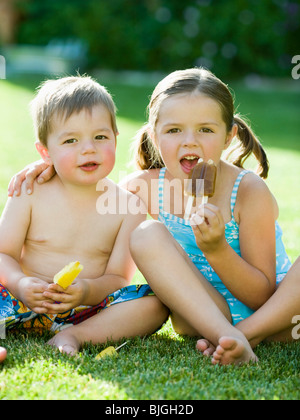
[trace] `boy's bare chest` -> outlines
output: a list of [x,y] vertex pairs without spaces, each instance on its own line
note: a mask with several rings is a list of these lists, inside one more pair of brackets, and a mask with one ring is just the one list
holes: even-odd
[[96,209],[96,205],[77,206],[64,203],[48,203],[47,205],[39,207],[32,216],[32,221],[28,235],[28,239],[33,243],[44,245],[58,249],[75,249],[89,253],[110,253],[111,251],[121,223],[121,216],[110,214],[99,214]]

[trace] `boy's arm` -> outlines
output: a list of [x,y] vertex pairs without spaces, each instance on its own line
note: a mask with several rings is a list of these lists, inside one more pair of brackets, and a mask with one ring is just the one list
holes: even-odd
[[[23,291],[31,292],[31,288],[34,292],[42,288],[46,289],[47,284],[38,279],[28,278],[23,272],[19,264],[20,257],[30,223],[31,213],[31,208],[30,197],[25,193],[20,197],[14,197],[8,199],[0,220],[0,282],[13,296],[22,301],[29,306],[28,302],[24,302]],[[21,282],[23,286],[21,288]]]
[[0,220],[0,283],[12,293],[17,298],[19,298],[19,293],[18,286],[19,280],[25,276],[20,267],[18,262],[20,258],[22,249],[30,221],[30,207],[27,199],[14,197],[8,199]]
[[88,286],[88,290],[83,304],[93,306],[104,300],[108,295],[119,289],[129,285],[136,270],[136,266],[131,256],[129,245],[130,237],[133,230],[146,219],[147,209],[138,197],[134,196],[131,199],[131,204],[136,203],[133,207],[141,209],[140,210],[139,214],[131,214],[129,208],[129,213],[125,216],[114,244],[113,250],[109,259],[104,275],[97,279],[87,280]]

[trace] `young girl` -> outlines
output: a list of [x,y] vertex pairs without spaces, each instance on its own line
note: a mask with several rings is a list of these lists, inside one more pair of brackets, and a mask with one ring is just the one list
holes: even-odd
[[[158,180],[156,192],[152,182],[151,194],[147,196],[139,193],[158,222],[148,221],[138,227],[133,235],[131,250],[136,263],[157,296],[171,309],[173,326],[177,332],[190,335],[200,334],[216,346],[222,336],[231,337],[230,344],[235,343],[234,356],[228,354],[221,358],[221,363],[246,361],[256,359],[249,345],[232,326],[250,316],[266,302],[275,292],[276,282],[280,282],[291,266],[281,240],[281,231],[276,221],[278,214],[277,204],[263,181],[255,174],[242,168],[243,161],[253,152],[259,164],[259,175],[264,178],[268,175],[268,163],[264,150],[246,123],[238,116],[234,115],[233,99],[226,85],[209,72],[201,69],[174,72],[158,84],[152,96],[149,107],[149,121],[141,133],[136,162],[145,171],[138,176],[150,185],[151,181]],[[183,220],[184,206],[180,209],[177,203],[188,200],[184,195],[184,182],[200,157],[205,161],[212,159],[217,166],[216,192],[206,205],[200,207],[190,221]],[[229,148],[234,138],[239,139],[232,164],[222,158],[223,151]],[[130,179],[127,183],[128,189],[134,192]],[[223,339],[221,343],[228,349],[229,342]],[[167,190],[172,182],[172,194]],[[219,362],[217,354],[213,361]]]
[[[139,268],[158,297],[172,312],[171,316],[174,329],[181,334],[206,337],[198,342],[198,349],[208,354],[213,353],[213,363],[241,363],[256,359],[248,340],[255,345],[259,340],[288,328],[300,300],[300,291],[295,279],[299,274],[299,264],[285,277],[285,287],[279,288],[275,294],[276,286],[286,274],[290,265],[281,240],[281,230],[276,221],[278,214],[277,204],[264,182],[255,174],[242,168],[244,160],[253,153],[259,163],[259,176],[266,178],[268,171],[268,163],[264,150],[246,123],[234,113],[233,99],[227,86],[207,70],[191,69],[172,73],[160,82],[154,91],[149,106],[149,121],[140,134],[137,152],[137,162],[141,170],[125,181],[123,186],[132,192],[138,194],[147,205],[153,220],[145,222],[138,227],[131,238],[131,252]],[[200,157],[205,161],[212,159],[217,166],[217,176],[214,196],[206,204],[201,206],[188,221],[183,218],[187,199],[184,193],[184,183]],[[275,307],[265,303],[271,297],[277,296],[276,310],[286,314],[279,327],[272,320]],[[222,154],[228,147],[237,138],[236,154],[231,163]],[[28,188],[32,190],[32,181],[44,168],[38,165],[30,172]],[[262,310],[270,327],[263,331],[261,319],[258,315]],[[24,178],[25,170],[11,184],[16,190]],[[288,295],[293,295],[293,313],[289,312]],[[245,322],[256,315],[256,322]],[[47,180],[48,175],[44,173],[39,176]],[[257,323],[259,333],[254,332]]]

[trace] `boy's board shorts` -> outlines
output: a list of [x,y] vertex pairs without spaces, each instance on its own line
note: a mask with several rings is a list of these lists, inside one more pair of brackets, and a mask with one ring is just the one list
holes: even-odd
[[67,327],[78,324],[97,314],[101,311],[113,305],[137,299],[142,297],[154,295],[149,285],[131,285],[123,288],[107,296],[102,302],[95,306],[81,306],[60,314],[38,314],[32,311],[28,308],[20,301],[15,298],[0,283],[0,320],[2,325],[6,330],[21,329],[34,332],[50,331],[56,333]]

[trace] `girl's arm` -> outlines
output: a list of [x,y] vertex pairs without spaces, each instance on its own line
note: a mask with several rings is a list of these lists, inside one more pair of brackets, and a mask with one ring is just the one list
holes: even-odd
[[264,182],[254,175],[247,175],[240,185],[235,215],[238,216],[240,241],[241,257],[232,249],[225,239],[225,226],[220,210],[214,206],[208,204],[203,212],[208,222],[201,222],[194,230],[198,246],[204,253],[208,261],[230,292],[239,300],[252,309],[256,310],[266,302],[275,291],[276,277],[276,256],[275,229],[276,211],[273,198]]
[[13,177],[10,182],[8,188],[8,196],[12,197],[13,195],[18,196],[21,194],[22,186],[23,182],[25,182],[25,189],[28,194],[31,194],[33,191],[33,185],[35,180],[39,183],[47,182],[49,180],[55,175],[55,170],[53,166],[50,166],[42,160],[40,160],[27,166]]

